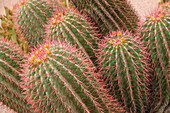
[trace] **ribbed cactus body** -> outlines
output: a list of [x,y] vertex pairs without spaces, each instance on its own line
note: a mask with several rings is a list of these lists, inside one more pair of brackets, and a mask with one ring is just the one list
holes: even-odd
[[31,106],[27,105],[27,100],[25,99],[23,93],[22,95],[23,90],[21,87],[20,81],[20,77],[19,74],[21,74],[21,69],[23,69],[21,66],[22,62],[23,64],[23,58],[19,55],[22,53],[19,53],[18,49],[14,49],[15,46],[13,44],[4,42],[5,41],[1,39],[0,42],[0,101],[4,104],[8,106],[15,111],[19,113],[30,113],[31,111],[30,107]]
[[148,77],[146,69],[147,65],[146,65],[143,52],[137,41],[128,33],[126,33],[122,34],[121,32],[117,32],[113,31],[112,34],[111,38],[106,38],[104,42],[101,46],[101,48],[99,56],[99,60],[101,65],[100,69],[104,72],[102,72],[111,88],[116,98],[120,101],[126,106],[126,110],[129,112],[138,113],[144,113],[146,110],[148,106],[148,91],[147,89],[148,81],[147,79]]
[[[97,36],[94,30],[90,25],[82,16],[71,12],[65,15],[64,15],[60,13],[56,15],[55,16],[54,18],[52,18],[51,24],[49,27],[49,35],[51,38],[56,40],[57,39],[64,40],[68,42],[71,42],[72,44],[76,44],[88,57],[89,55],[94,64],[96,59],[95,55],[95,51],[98,47],[97,38]],[[57,19],[56,17],[57,16]]]
[[15,7],[15,19],[16,27],[18,28],[18,32],[22,34],[28,42],[31,47],[36,46],[37,43],[41,43],[44,40],[45,36],[45,29],[44,27],[47,23],[48,18],[50,18],[51,17],[53,12],[54,12],[54,8],[52,7],[51,6],[47,1],[43,0],[21,0]]
[[152,58],[154,74],[152,72],[153,86],[153,87],[155,94],[153,105],[154,112],[156,112],[156,111],[160,113],[166,107],[170,101],[170,82],[169,84],[170,78],[170,53],[170,21],[169,17],[170,17],[169,3],[166,3],[161,5],[160,4],[159,8],[155,10],[152,14],[147,16],[147,18],[142,26],[141,33],[141,40],[145,42],[145,46],[148,47],[148,50],[151,55],[151,59]]
[[131,31],[135,31],[136,27],[137,29],[138,18],[134,11],[131,7],[127,0],[71,0],[78,10],[87,15],[91,20],[95,22],[96,26],[106,35],[111,31],[119,29],[119,30],[124,29]]
[[[112,111],[111,109],[107,109],[107,105],[101,100],[107,101],[107,98],[103,98],[107,95],[99,96],[96,86],[97,81],[95,75],[92,71],[94,68],[89,61],[81,51],[77,50],[68,43],[60,43],[59,41],[52,44],[46,43],[44,46],[42,45],[31,54],[28,59],[27,71],[23,77],[23,82],[27,84],[27,97],[30,98],[30,103],[36,107],[38,112],[59,113],[94,113],[103,112],[107,113]],[[123,109],[121,107],[117,107],[113,110],[120,113]],[[116,101],[112,104],[106,103],[114,108]],[[102,92],[98,92],[100,93],[102,94]]]

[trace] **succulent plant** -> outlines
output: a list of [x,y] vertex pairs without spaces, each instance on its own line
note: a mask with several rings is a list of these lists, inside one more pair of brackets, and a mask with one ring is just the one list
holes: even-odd
[[22,71],[21,70],[23,69],[21,65],[23,65],[24,62],[23,61],[24,57],[20,56],[22,52],[18,48],[14,48],[17,47],[13,44],[9,42],[6,42],[2,37],[0,40],[0,101],[4,104],[8,106],[15,111],[19,113],[28,113],[33,112],[30,110],[32,110],[28,104],[27,106],[27,100],[26,100],[24,95],[22,94],[23,90],[20,83],[20,75]]
[[127,112],[136,113],[142,113],[146,112],[148,108],[149,96],[149,91],[147,88],[149,84],[148,83],[148,74],[146,61],[145,57],[143,53],[143,50],[138,43],[138,39],[134,37],[130,33],[126,32],[122,33],[121,31],[113,31],[111,35],[112,36],[107,37],[104,39],[102,44],[98,55],[98,59],[100,64],[101,73],[103,73],[108,84],[110,84],[113,94],[118,100],[118,101],[123,103],[123,104],[126,108]]
[[83,52],[77,49],[69,43],[62,42],[58,41],[47,42],[41,45],[31,53],[28,57],[28,63],[23,66],[27,68],[24,70],[26,70],[22,76],[23,83],[25,83],[26,89],[25,94],[27,94],[26,98],[29,98],[29,103],[32,104],[37,112],[60,113],[69,113],[67,112],[76,113],[94,113],[103,112],[107,113],[111,112],[115,112],[119,113],[124,112],[124,109],[120,106],[118,102],[111,97],[105,87],[105,84],[101,83],[103,79],[98,79],[100,76],[94,73],[94,69],[93,65],[89,61],[89,60]]
[[80,15],[76,13],[70,12],[66,14],[59,13],[52,18],[49,23],[52,23],[46,28],[48,28],[47,33],[51,39],[53,39],[58,40],[56,39],[64,40],[68,42],[72,42],[70,43],[75,44],[86,54],[86,56],[90,57],[91,61],[92,60],[94,64],[96,60],[95,54],[95,50],[98,48],[97,35],[95,31],[85,19]]
[[147,18],[143,24],[140,30],[141,31],[140,36],[142,41],[144,41],[145,46],[151,55],[152,62],[150,63],[153,63],[153,68],[154,72],[152,74],[152,80],[154,92],[154,101],[152,107],[152,112],[156,112],[160,113],[163,112],[164,108],[168,106],[169,106],[170,100],[170,68],[169,70],[170,62],[170,18],[169,20],[170,14],[170,1],[169,3],[165,3],[159,6],[156,10],[146,17]]
[[15,18],[15,26],[17,26],[17,33],[22,35],[28,42],[28,44],[32,47],[37,45],[37,43],[41,43],[45,38],[45,28],[44,28],[47,23],[48,18],[50,18],[51,17],[53,12],[54,12],[54,8],[49,4],[51,3],[46,1],[48,0],[21,0],[15,7],[14,20]]
[[131,31],[135,31],[137,27],[139,19],[138,18],[131,6],[127,0],[71,0],[75,6],[79,11],[83,13],[89,17],[90,21],[94,22],[97,27],[101,30],[104,35],[106,35],[111,31],[119,29],[119,30],[123,29]]
[[18,36],[20,35],[16,33],[16,30],[14,25],[13,18],[12,19],[13,14],[11,10],[7,7],[5,7],[5,9],[6,15],[0,15],[1,23],[0,32],[0,36],[7,39],[12,41],[14,43],[20,46],[22,49],[23,50],[26,52],[28,51],[28,45],[26,41],[22,38],[20,37],[22,36]]

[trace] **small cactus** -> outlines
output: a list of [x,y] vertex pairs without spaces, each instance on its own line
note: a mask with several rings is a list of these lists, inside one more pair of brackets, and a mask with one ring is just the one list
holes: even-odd
[[88,57],[89,55],[94,64],[96,60],[95,53],[95,51],[97,48],[98,47],[97,36],[94,30],[86,20],[81,15],[71,12],[70,12],[65,15],[61,13],[59,13],[51,18],[50,22],[48,23],[52,23],[48,26],[47,34],[53,39],[58,40],[56,39],[64,40],[68,42],[71,42],[72,44],[76,44]]
[[[103,112],[108,113],[113,111],[119,113],[124,112],[124,110],[109,94],[102,92],[102,88],[105,84],[97,85],[98,81],[102,82],[102,79],[97,79],[97,77],[93,70],[95,70],[93,66],[89,61],[85,54],[80,51],[68,43],[62,42],[62,44],[59,40],[51,43],[47,42],[46,44],[40,45],[40,47],[34,50],[28,57],[28,62],[25,66],[26,70],[22,76],[22,82],[26,84],[25,93],[28,95],[25,97],[29,98],[29,103],[35,106],[35,111],[39,112],[58,113],[96,113]],[[106,88],[104,92],[108,92]]]
[[148,106],[149,98],[149,93],[147,88],[148,86],[148,76],[147,65],[145,61],[146,60],[143,53],[142,49],[138,43],[137,38],[133,37],[132,36],[131,34],[127,32],[123,33],[120,31],[113,31],[110,37],[111,38],[105,38],[101,46],[98,57],[100,65],[101,72],[105,77],[112,90],[111,91],[115,94],[113,94],[118,100],[118,101],[123,103],[123,104],[126,108],[127,112],[139,113],[143,113],[147,111],[149,104]]
[[15,49],[16,46],[14,44],[7,42],[2,38],[0,40],[0,101],[4,104],[8,106],[15,111],[19,113],[28,113],[32,112],[32,108],[31,110],[30,105],[27,105],[27,100],[26,100],[24,95],[22,94],[23,90],[20,83],[20,75],[22,71],[21,70],[23,69],[21,65],[23,65],[23,59],[24,59],[21,55],[22,52],[18,49]]
[[110,32],[117,29],[121,30],[122,29],[131,31],[135,31],[137,27],[139,19],[138,18],[131,6],[129,2],[126,1],[128,0],[71,0],[77,9],[84,14],[86,14],[89,19],[94,22],[97,27],[101,30],[104,35],[106,35]]
[[169,106],[170,98],[170,72],[169,74],[170,59],[170,18],[169,20],[170,14],[170,2],[168,2],[163,4],[162,4],[153,12],[149,15],[147,15],[145,22],[144,22],[139,30],[141,31],[140,34],[141,40],[144,41],[145,46],[151,55],[152,62],[150,63],[153,63],[153,67],[152,67],[154,71],[152,74],[153,75],[152,78],[153,87],[154,91],[153,92],[155,96],[154,95],[154,100],[152,106],[152,112],[156,112],[160,113],[163,112],[164,108],[168,106]]

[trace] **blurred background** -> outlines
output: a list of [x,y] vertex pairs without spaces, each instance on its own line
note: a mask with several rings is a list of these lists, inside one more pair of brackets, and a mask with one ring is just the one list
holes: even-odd
[[[143,19],[145,15],[146,15],[155,8],[157,7],[159,0],[128,0],[132,5],[141,19]],[[19,1],[21,0],[0,0],[0,14],[5,14],[5,11],[4,6],[6,6],[11,9],[12,9],[14,4],[15,4]],[[7,107],[3,105],[2,104],[0,101],[0,113],[16,113],[12,110],[11,110]]]

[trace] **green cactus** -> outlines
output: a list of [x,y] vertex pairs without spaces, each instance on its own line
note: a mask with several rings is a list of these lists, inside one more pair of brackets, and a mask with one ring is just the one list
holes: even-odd
[[109,92],[104,88],[105,84],[98,85],[98,81],[103,81],[95,77],[100,76],[95,74],[93,65],[90,63],[88,58],[80,51],[68,43],[62,42],[62,44],[59,40],[56,42],[52,42],[51,44],[47,42],[45,45],[41,45],[40,48],[34,50],[28,57],[28,64],[24,67],[26,67],[25,76],[23,76],[23,83],[26,83],[27,87],[26,94],[27,94],[26,98],[28,97],[31,104],[34,105],[37,112],[60,113],[97,113],[101,112],[110,113],[115,112],[120,113],[124,112],[124,109],[107,93],[102,92],[103,89],[105,92]]
[[47,27],[48,29],[48,33],[50,38],[57,40],[55,39],[66,40],[67,42],[71,42],[72,44],[76,44],[77,46],[78,47],[85,52],[87,56],[91,56],[90,57],[94,64],[95,64],[96,59],[95,55],[95,51],[97,48],[98,47],[97,36],[94,30],[90,25],[83,17],[83,16],[77,14],[72,12],[70,12],[65,15],[59,13],[53,18],[52,19],[49,23],[52,23]]
[[37,43],[41,43],[45,38],[45,28],[44,28],[47,23],[48,18],[50,18],[51,17],[53,12],[54,12],[54,9],[47,1],[43,0],[28,0],[30,1],[21,0],[15,7],[15,23],[17,27],[17,31],[20,35],[20,32],[26,41],[27,40],[29,45],[32,47],[37,45]]
[[121,30],[123,29],[131,31],[135,31],[139,20],[135,12],[127,1],[128,0],[71,0],[78,10],[83,13],[90,17],[91,21],[95,22],[96,26],[101,30],[104,35],[106,35],[110,32],[117,29]]
[[170,5],[169,7],[170,2],[161,5],[150,15],[148,15],[140,30],[141,32],[140,34],[141,40],[145,42],[145,47],[147,47],[152,59],[154,73],[153,71],[152,76],[152,80],[154,92],[155,98],[154,96],[154,101],[152,107],[152,112],[156,112],[160,113],[163,112],[164,108],[168,106],[170,102],[170,76],[169,78],[170,73],[169,71],[170,61],[170,18],[169,20],[170,14]]
[[5,9],[6,15],[0,15],[1,23],[0,32],[0,36],[12,41],[13,42],[21,47],[23,51],[28,52],[28,45],[26,41],[22,38],[21,37],[20,35],[16,33],[16,30],[14,25],[13,18],[12,19],[13,14],[11,10],[9,8],[5,7]]
[[0,101],[4,104],[8,106],[15,111],[19,113],[28,113],[33,112],[30,110],[32,110],[28,104],[27,106],[27,101],[22,93],[23,91],[22,85],[20,83],[20,75],[22,71],[20,70],[24,69],[20,66],[23,65],[23,57],[20,56],[22,52],[18,49],[14,49],[16,46],[14,44],[7,42],[5,42],[3,38],[1,38],[0,43]]
[[143,113],[148,110],[149,94],[149,92],[147,88],[148,86],[148,75],[146,70],[147,66],[145,62],[145,57],[143,53],[143,50],[138,43],[136,38],[131,36],[129,32],[123,34],[119,31],[120,32],[113,31],[112,34],[111,38],[106,38],[101,45],[101,48],[99,52],[98,58],[100,62],[100,68],[108,83],[112,89],[113,92],[116,98],[125,105],[127,112],[134,113]]

